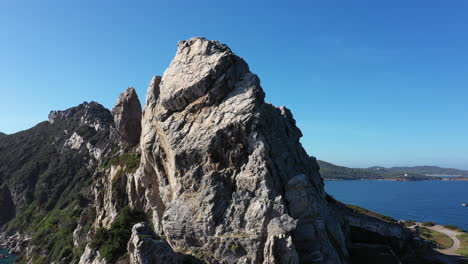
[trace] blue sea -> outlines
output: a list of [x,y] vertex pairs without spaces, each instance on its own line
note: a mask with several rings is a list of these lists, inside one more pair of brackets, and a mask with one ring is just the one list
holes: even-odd
[[417,181],[409,182],[387,181],[365,180],[358,180],[354,181],[325,181],[325,188],[328,193],[337,199],[345,203],[357,205],[397,219],[424,221],[430,221],[444,225],[456,225],[468,231],[468,207],[461,206],[462,203],[468,203],[468,181]]
[[9,258],[1,258],[0,261],[1,264],[10,264],[15,262],[15,259],[16,257],[12,255],[9,255],[8,254],[8,250],[4,249],[0,249],[0,255],[7,255],[9,256],[7,257]]

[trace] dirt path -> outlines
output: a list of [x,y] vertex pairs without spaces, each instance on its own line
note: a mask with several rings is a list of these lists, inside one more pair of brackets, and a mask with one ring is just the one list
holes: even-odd
[[424,227],[429,229],[435,231],[445,234],[450,237],[453,241],[454,242],[452,246],[452,247],[445,249],[438,249],[436,250],[446,255],[449,255],[457,256],[459,255],[455,252],[460,246],[461,245],[460,241],[457,237],[457,235],[463,234],[460,232],[455,231],[444,227],[444,226],[439,225],[435,225],[431,227],[429,226],[423,226],[422,223],[417,223],[419,227]]
[[466,263],[467,259],[457,254],[456,251],[460,246],[461,245],[460,241],[457,237],[457,235],[463,234],[462,233],[446,228],[443,226],[439,225],[435,225],[431,227],[427,226],[423,226],[422,223],[418,222],[417,223],[418,226],[423,227],[445,234],[450,237],[453,241],[454,242],[452,246],[452,247],[445,249],[435,249],[439,252],[442,253],[439,257],[440,260],[447,264],[453,264]]

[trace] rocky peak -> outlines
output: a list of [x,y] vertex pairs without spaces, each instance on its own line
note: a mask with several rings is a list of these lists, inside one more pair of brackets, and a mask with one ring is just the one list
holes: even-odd
[[180,41],[178,45],[178,50],[175,57],[168,68],[163,75],[160,86],[160,96],[161,104],[170,112],[183,110],[187,105],[197,102],[200,105],[209,105],[213,104],[225,96],[234,89],[234,85],[249,69],[244,60],[234,54],[227,46],[216,41],[210,41],[204,38],[197,37],[186,41]]
[[248,65],[225,45],[202,38],[193,38],[179,43],[177,54],[158,84],[158,78],[154,78],[150,85],[142,122],[142,169],[131,180],[130,203],[143,205],[146,210],[152,211],[154,225],[157,233],[167,235],[169,242],[177,252],[188,251],[203,255],[208,263],[345,263],[347,256],[344,236],[339,221],[327,204],[322,182],[315,159],[310,159],[299,142],[301,135],[289,110],[283,107],[278,108],[264,102],[264,94],[257,76],[249,71]]
[[96,102],[83,102],[83,103],[75,107],[70,108],[66,110],[60,111],[51,111],[48,116],[49,123],[53,124],[59,122],[66,121],[70,123],[73,122],[78,122],[79,125],[87,125],[94,128],[96,131],[108,129],[109,127],[113,126],[113,119],[110,111],[105,108],[100,104]]
[[141,120],[142,112],[141,105],[136,92],[133,87],[128,87],[119,97],[112,111],[113,116],[116,127],[117,134],[122,144],[126,147],[132,147],[138,144],[140,139],[141,131]]

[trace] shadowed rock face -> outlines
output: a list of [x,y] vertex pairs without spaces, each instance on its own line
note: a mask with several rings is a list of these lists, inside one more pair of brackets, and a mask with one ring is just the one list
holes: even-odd
[[121,142],[124,146],[129,148],[134,146],[138,144],[140,139],[141,131],[141,116],[142,114],[141,105],[135,90],[133,87],[129,87],[125,92],[120,95],[112,111],[116,128],[117,134]]
[[[63,248],[70,248],[74,246],[71,240],[73,227],[82,210],[88,205],[87,195],[99,162],[109,151],[110,146],[113,145],[110,135],[114,125],[111,112],[98,103],[92,102],[86,103],[61,111],[52,111],[49,116],[49,121],[42,122],[32,128],[9,135],[0,139],[0,248],[9,248],[18,255],[17,262],[22,263],[37,261],[39,259],[45,263],[58,263],[61,258],[61,263],[70,263],[69,259],[71,254],[56,255],[52,252],[62,252]],[[72,212],[65,217],[65,212]],[[54,221],[46,220],[53,217]],[[60,235],[64,239],[57,239]]]
[[193,38],[179,43],[177,54],[162,77],[154,77],[149,88],[142,120],[142,135],[141,140],[142,166],[130,183],[130,201],[135,205],[140,205],[153,212],[153,222],[157,233],[166,235],[172,247],[179,252],[191,252],[211,263],[345,263],[347,258],[345,239],[338,220],[328,207],[317,162],[306,154],[299,141],[302,135],[288,109],[264,103],[264,94],[257,76],[251,73],[248,66],[243,59],[235,55],[226,45],[200,38]]
[[0,187],[0,212],[3,212],[0,216],[0,226],[1,226],[6,223],[14,217],[16,211],[10,191],[7,186],[2,186],[4,187]]

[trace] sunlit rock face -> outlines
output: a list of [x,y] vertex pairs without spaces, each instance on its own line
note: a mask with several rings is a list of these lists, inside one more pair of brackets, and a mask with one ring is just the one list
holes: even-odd
[[315,159],[309,157],[299,142],[302,135],[288,109],[274,106],[264,102],[264,94],[258,77],[250,71],[246,62],[231,51],[225,44],[200,38],[179,42],[176,56],[162,77],[154,77],[148,89],[147,100],[142,119],[141,149],[142,153],[141,167],[131,180],[128,187],[131,204],[142,207],[151,212],[156,233],[165,235],[175,251],[190,253],[198,256],[208,263],[346,263],[347,255],[345,240],[339,222],[326,202],[324,188]]
[[117,135],[121,142],[125,148],[129,148],[133,147],[139,143],[141,132],[141,120],[142,112],[141,105],[134,87],[130,87],[120,95],[112,111],[116,128]]

